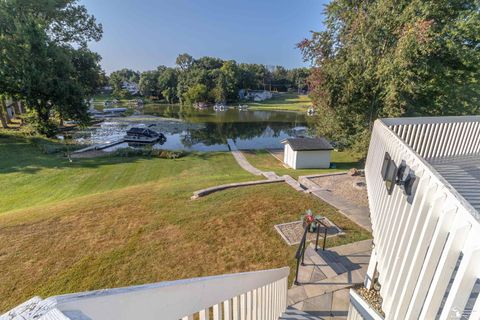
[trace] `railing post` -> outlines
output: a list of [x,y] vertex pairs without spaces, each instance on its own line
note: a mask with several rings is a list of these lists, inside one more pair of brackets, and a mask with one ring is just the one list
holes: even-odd
[[327,234],[327,228],[325,225],[325,230],[323,242],[323,251],[325,251],[326,244]]
[[305,243],[304,241],[302,252],[302,260],[301,265],[304,266],[305,266],[304,260],[305,248]]
[[315,251],[319,250],[318,249],[318,244],[320,229],[319,225],[320,225],[318,221],[317,224],[317,231],[316,240]]
[[304,258],[306,242],[306,238],[308,230],[309,225],[307,225],[300,243],[295,256],[297,260],[297,262],[295,280],[294,284],[297,285],[299,284],[298,279],[298,275],[300,263],[303,267],[305,265],[304,262]]
[[296,270],[295,280],[294,283],[295,285],[299,285],[298,279],[299,267],[299,259],[297,259]]

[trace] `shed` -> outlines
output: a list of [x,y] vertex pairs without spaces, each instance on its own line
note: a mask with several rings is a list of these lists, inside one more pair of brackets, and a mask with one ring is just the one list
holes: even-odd
[[326,139],[322,137],[316,138],[290,138],[281,142],[285,145],[284,150],[284,163],[294,169],[317,168],[330,168],[332,146]]

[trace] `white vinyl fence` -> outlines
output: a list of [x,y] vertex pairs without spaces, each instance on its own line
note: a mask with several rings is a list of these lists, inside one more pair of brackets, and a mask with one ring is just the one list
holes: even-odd
[[276,320],[286,310],[287,298],[287,283],[289,268],[283,268],[262,271],[198,278],[113,289],[102,290],[57,296],[39,301],[34,304],[21,306],[2,316],[1,319],[103,319],[113,319],[117,320],[128,319],[156,320],[161,319],[181,320],[197,319],[204,320],[208,319],[219,320]]
[[[377,120],[374,126],[366,166],[366,175],[374,241],[374,246],[365,285],[370,286],[376,270],[379,275],[378,280],[381,285],[382,306],[387,319],[480,319],[480,301],[478,297],[480,270],[480,226],[478,213],[424,158],[449,157],[464,155],[479,156],[480,140],[480,117],[448,117],[444,118],[410,118]],[[409,196],[397,184],[389,196],[381,171],[386,151],[397,166],[403,161],[415,172],[416,180],[413,194]]]

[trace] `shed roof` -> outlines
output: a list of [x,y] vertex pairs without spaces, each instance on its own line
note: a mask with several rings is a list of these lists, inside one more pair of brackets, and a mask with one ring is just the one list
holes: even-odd
[[289,144],[291,148],[295,151],[303,151],[326,150],[333,150],[332,145],[323,137],[316,138],[289,138],[281,142],[287,144]]

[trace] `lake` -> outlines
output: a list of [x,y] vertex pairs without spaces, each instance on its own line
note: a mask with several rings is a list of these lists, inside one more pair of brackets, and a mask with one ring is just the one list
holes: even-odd
[[[306,114],[296,112],[280,111],[248,110],[229,109],[225,111],[215,111],[211,108],[204,110],[197,110],[191,107],[172,105],[145,105],[141,110],[136,111],[134,115],[127,117],[108,118],[101,124],[76,133],[74,137],[80,143],[105,143],[121,139],[129,128],[145,126],[164,134],[167,139],[164,143],[153,144],[154,148],[170,150],[205,151],[228,151],[227,138],[233,139],[239,149],[249,149],[282,148],[281,141],[289,137],[307,135]],[[104,150],[109,151],[128,146],[127,142]]]

